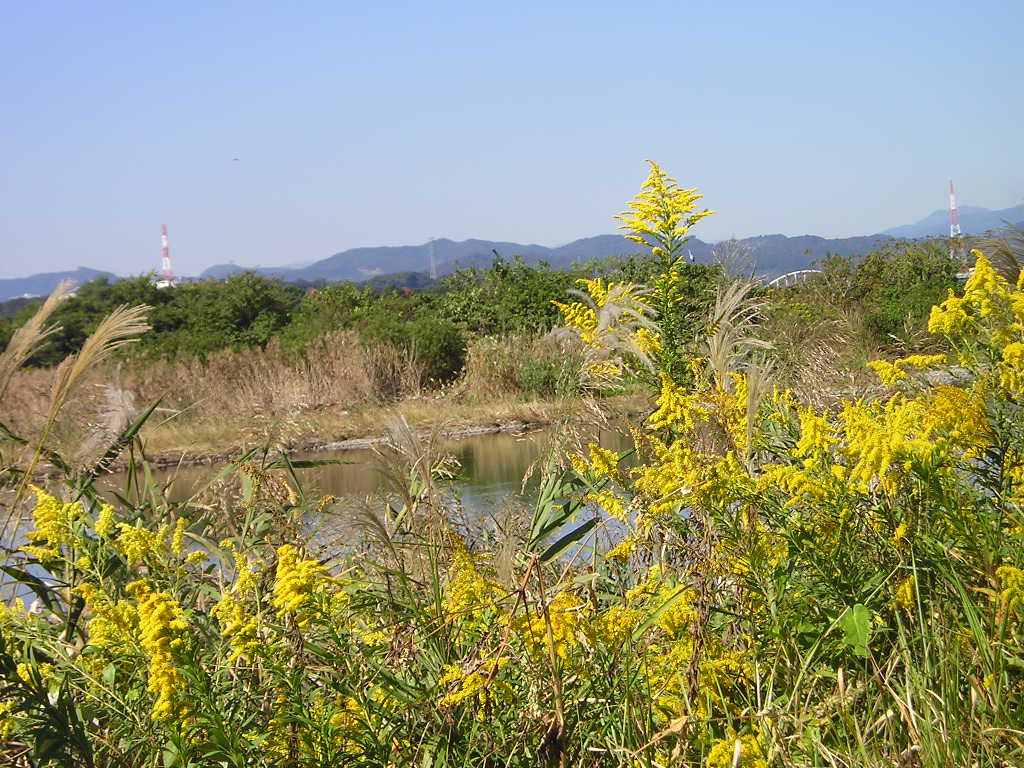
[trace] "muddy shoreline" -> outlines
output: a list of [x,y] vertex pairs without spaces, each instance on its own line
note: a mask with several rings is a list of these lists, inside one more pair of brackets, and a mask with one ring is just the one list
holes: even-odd
[[[417,439],[426,439],[436,432],[437,436],[447,440],[456,440],[491,434],[508,433],[524,433],[550,426],[555,421],[548,419],[525,422],[519,421],[488,425],[464,426],[449,428],[412,430]],[[347,438],[331,441],[313,438],[295,445],[276,449],[268,454],[272,457],[292,456],[298,454],[355,450],[362,450],[386,444],[390,438],[383,435],[378,436]],[[185,453],[165,453],[145,456],[146,461],[154,467],[165,469],[175,467],[196,466],[228,463],[244,455],[244,451],[233,449],[223,452],[208,452],[192,455]],[[109,472],[114,473],[126,470],[126,462],[120,460],[111,465]]]

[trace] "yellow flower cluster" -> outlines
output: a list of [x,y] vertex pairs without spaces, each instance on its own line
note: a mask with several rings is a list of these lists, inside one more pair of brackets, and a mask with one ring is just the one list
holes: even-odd
[[37,498],[32,513],[35,529],[26,534],[26,538],[32,543],[20,549],[44,563],[51,561],[60,555],[60,547],[71,541],[73,523],[84,514],[84,510],[78,502],[65,503],[33,484],[30,488]]
[[884,403],[846,403],[842,415],[847,445],[845,451],[855,465],[850,469],[849,482],[865,491],[872,489],[875,482],[885,491],[895,490],[894,480],[888,474],[893,465],[899,466],[912,456],[922,457],[936,447],[925,435],[925,414],[923,404],[915,399],[908,399],[897,394]]
[[896,591],[894,598],[895,605],[907,611],[912,609],[917,592],[916,576],[912,574],[901,582]]
[[564,661],[568,661],[572,654],[572,650],[579,645],[581,634],[586,623],[586,606],[570,590],[563,590],[553,597],[546,607],[541,606],[535,612],[517,618],[513,623],[513,627],[530,653],[537,656],[546,656],[548,652],[548,631],[555,655]]
[[14,713],[17,703],[14,699],[0,702],[0,745],[4,744],[12,737],[16,723]]
[[139,643],[150,659],[148,690],[157,696],[151,719],[181,723],[187,718],[189,710],[183,678],[175,663],[175,657],[188,646],[188,628],[182,608],[167,592],[152,590],[145,582],[135,581],[126,588],[138,600]]
[[756,737],[749,734],[738,736],[731,728],[725,737],[714,742],[705,760],[705,768],[767,768],[767,761],[763,751]]
[[929,319],[929,329],[931,333],[949,337],[966,336],[985,330],[990,334],[992,342],[1001,347],[1024,336],[1024,281],[1019,280],[1014,290],[1005,279],[997,273],[989,260],[979,251],[973,250],[976,261],[973,273],[966,283],[962,297],[957,297],[952,291],[946,300],[932,309]]
[[1000,597],[1009,612],[1024,607],[1024,571],[1014,566],[1004,565],[996,569],[996,575],[1000,582],[1002,589]]
[[809,459],[818,458],[828,455],[837,441],[834,430],[830,424],[828,410],[819,415],[810,407],[799,407],[797,411],[800,423],[801,435],[795,446],[794,456]]
[[293,613],[299,626],[306,626],[314,617],[313,603],[314,597],[325,585],[326,572],[322,565],[316,560],[302,558],[297,548],[292,545],[284,545],[277,549],[278,560],[271,604],[277,611],[278,616],[282,617]]
[[179,517],[176,522],[172,535],[171,550],[174,554],[179,555],[182,553],[184,541],[184,534],[188,525],[188,520],[183,517]]
[[1003,348],[1001,361],[999,365],[1000,377],[1000,385],[1005,388],[1014,392],[1024,392],[1024,343],[1014,341]]
[[221,626],[221,636],[227,640],[232,650],[226,662],[230,664],[242,657],[251,658],[262,646],[259,637],[259,622],[257,616],[247,610],[247,597],[255,592],[257,576],[251,569],[249,559],[246,555],[236,552],[232,549],[235,561],[235,579],[232,588],[224,590],[220,599],[211,612]]
[[660,393],[656,402],[657,410],[649,417],[649,423],[652,429],[657,430],[667,428],[673,428],[684,434],[693,433],[697,423],[707,417],[709,413],[706,401],[696,393],[692,394],[676,383],[666,374],[662,372]]
[[649,356],[653,357],[659,354],[662,349],[661,334],[646,328],[639,328],[635,333],[633,338],[639,349]]
[[436,685],[440,689],[458,682],[456,687],[440,699],[441,707],[454,707],[471,699],[477,707],[477,717],[480,722],[484,721],[496,699],[496,693],[503,698],[511,700],[513,693],[508,684],[497,677],[499,672],[509,661],[506,657],[499,658],[477,664],[471,671],[465,672],[455,665],[445,665],[444,673]]
[[121,522],[116,525],[119,532],[115,544],[116,549],[127,561],[131,565],[144,561],[161,553],[164,548],[163,540],[167,532],[167,525],[162,526],[155,533],[141,526],[134,526]]
[[891,363],[881,360],[869,361],[868,366],[872,368],[886,386],[891,386],[907,378],[906,367],[921,369],[945,363],[947,359],[945,354],[938,354],[934,355],[914,355],[898,359]]
[[631,536],[627,536],[621,541],[606,552],[604,557],[608,560],[617,561],[627,564],[637,549],[638,543],[635,537]]
[[589,443],[587,449],[589,456],[589,463],[584,457],[572,453],[569,458],[574,468],[581,473],[588,472],[593,474],[597,479],[601,479],[618,476],[618,467],[619,455],[613,451],[603,448],[595,443]]
[[943,434],[952,444],[958,444],[971,449],[971,455],[987,442],[990,431],[985,414],[985,380],[978,380],[969,389],[948,385],[935,387],[925,399],[927,406],[926,422],[929,433]]
[[594,309],[581,302],[564,303],[556,301],[551,302],[562,312],[565,326],[573,329],[578,333],[582,342],[587,346],[592,346],[595,342],[598,322],[596,313]]
[[94,530],[98,536],[107,537],[112,532],[114,525],[114,508],[109,504],[102,504],[98,513],[94,525]]
[[483,572],[482,564],[471,554],[462,539],[453,534],[451,538],[453,549],[447,584],[445,588],[443,603],[444,610],[449,614],[474,619],[482,612],[496,607],[496,601],[500,599],[505,591],[489,574]]
[[650,172],[639,194],[628,205],[628,210],[616,217],[622,224],[619,228],[629,232],[627,239],[645,245],[654,245],[653,251],[656,256],[662,256],[682,242],[691,227],[705,217],[715,213],[709,210],[698,211],[697,203],[702,197],[697,190],[680,188],[676,180],[670,177],[653,161],[648,160]]

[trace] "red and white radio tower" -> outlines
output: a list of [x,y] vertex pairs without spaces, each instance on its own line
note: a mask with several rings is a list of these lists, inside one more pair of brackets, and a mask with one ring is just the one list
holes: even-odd
[[167,226],[163,223],[161,235],[162,261],[161,278],[155,285],[159,288],[164,288],[171,287],[174,283],[174,277],[169,252],[169,246]]
[[950,179],[949,190],[950,218],[950,257],[963,261],[963,245],[961,237],[961,230],[958,210],[956,203],[954,183]]

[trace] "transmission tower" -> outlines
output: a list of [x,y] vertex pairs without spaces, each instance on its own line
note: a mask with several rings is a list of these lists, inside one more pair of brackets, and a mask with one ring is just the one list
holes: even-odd
[[162,254],[161,265],[161,277],[156,283],[156,287],[161,289],[170,287],[174,285],[174,277],[169,252],[169,245],[167,225],[163,223],[161,233],[161,250]]
[[950,240],[949,249],[950,257],[962,263],[964,260],[964,248],[962,240],[960,223],[956,200],[954,183],[950,179],[949,190],[950,220]]
[[430,261],[429,268],[429,276],[431,280],[437,280],[437,271],[435,251],[435,238],[431,238],[428,243],[429,261]]

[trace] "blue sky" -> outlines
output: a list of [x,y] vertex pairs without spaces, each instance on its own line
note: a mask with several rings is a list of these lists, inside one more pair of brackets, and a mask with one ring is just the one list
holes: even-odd
[[275,265],[322,258],[352,246],[421,243],[433,236],[557,244],[615,229],[613,218],[640,186],[650,156],[687,185],[699,187],[717,213],[693,232],[705,240],[769,233],[853,236],[913,221],[944,205],[947,180],[956,179],[961,203],[1000,209],[1024,201],[1024,101],[1021,96],[1023,2],[801,3],[647,2],[633,10],[622,3],[287,3],[9,2],[3,5],[4,30],[0,47],[0,138],[5,164],[0,179],[0,278],[85,265],[130,274],[158,268],[160,223],[168,224],[176,270],[191,275],[216,262]]

